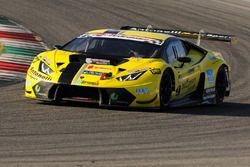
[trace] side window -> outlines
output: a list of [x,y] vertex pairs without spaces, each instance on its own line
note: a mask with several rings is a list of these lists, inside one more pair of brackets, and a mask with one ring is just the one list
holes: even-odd
[[186,50],[184,46],[180,40],[176,39],[174,39],[174,40],[170,42],[167,46],[165,50],[164,56],[163,56],[166,61],[170,64],[174,64],[177,61],[178,57],[182,57],[186,56]]
[[185,57],[186,55],[186,49],[183,44],[180,40],[177,40],[176,42],[175,40],[175,44],[177,52],[178,57]]
[[165,58],[167,62],[171,64],[175,62],[177,59],[176,51],[175,46],[173,41],[172,43],[171,43],[167,46],[165,56],[167,58]]
[[190,57],[192,61],[191,60],[190,65],[194,65],[200,62],[201,62],[201,61],[205,56],[207,54],[206,50],[204,50],[200,48],[194,44],[191,43],[187,41],[183,41],[184,46],[185,44],[186,52],[186,56]]

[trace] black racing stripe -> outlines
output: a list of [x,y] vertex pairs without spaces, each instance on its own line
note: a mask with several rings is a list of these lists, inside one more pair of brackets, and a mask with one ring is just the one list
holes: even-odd
[[75,76],[82,66],[84,64],[80,63],[74,63],[76,62],[72,63],[68,64],[68,65],[63,72],[60,77],[58,82],[60,83],[69,84],[70,84]]

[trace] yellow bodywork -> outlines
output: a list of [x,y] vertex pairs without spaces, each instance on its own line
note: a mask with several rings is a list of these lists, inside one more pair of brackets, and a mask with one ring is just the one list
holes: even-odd
[[[208,52],[206,56],[204,57],[194,50],[190,50],[188,56],[193,60],[189,63],[187,63],[181,68],[177,68],[173,66],[180,66],[180,62],[175,65],[170,65],[160,58],[127,58],[128,61],[117,66],[111,65],[98,64],[84,63],[75,75],[69,85],[81,87],[88,87],[101,89],[118,88],[124,89],[136,98],[128,105],[131,107],[160,107],[160,100],[159,91],[163,72],[167,69],[170,69],[174,75],[174,84],[172,94],[171,101],[177,100],[183,98],[196,90],[200,80],[201,72],[205,73],[209,69],[212,73],[213,76],[209,76],[205,75],[204,89],[215,87],[215,81],[218,69],[225,61],[219,53]],[[49,51],[43,52],[35,57],[27,73],[25,88],[25,96],[31,98],[38,98],[35,91],[39,92],[41,88],[37,85],[40,81],[53,84],[59,84],[60,77],[69,64],[69,56],[77,53],[56,49],[54,49]],[[165,41],[171,36],[164,34],[148,32],[132,31],[122,31],[118,33],[127,36],[131,36],[149,38]],[[119,81],[117,78],[141,71],[145,72],[139,79],[130,81]],[[39,71],[39,65],[41,62],[45,63],[53,72],[52,74],[48,75]],[[102,30],[96,30],[85,33],[87,34],[101,34],[108,30],[106,29]],[[91,75],[94,74],[100,74],[103,73],[112,73],[112,76],[102,79],[101,80],[100,75]],[[213,83],[210,78],[215,78]],[[118,69],[126,69],[122,71]]]

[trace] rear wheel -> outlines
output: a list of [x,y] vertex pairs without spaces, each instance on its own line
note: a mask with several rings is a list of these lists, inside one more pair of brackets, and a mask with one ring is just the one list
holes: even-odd
[[223,102],[226,92],[227,82],[227,75],[225,69],[225,67],[223,66],[221,66],[218,71],[216,79],[216,104],[219,104]]
[[163,109],[167,107],[170,101],[172,93],[172,79],[171,74],[168,70],[166,71],[165,71],[162,77],[160,87],[160,98],[161,108]]

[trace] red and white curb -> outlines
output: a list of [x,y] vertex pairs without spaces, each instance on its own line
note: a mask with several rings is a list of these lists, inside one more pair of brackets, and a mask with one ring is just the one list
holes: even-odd
[[38,54],[43,51],[48,50],[48,48],[42,40],[41,38],[35,35],[29,30],[21,25],[5,17],[0,16],[0,86],[10,83],[23,80],[25,78],[26,72],[28,68],[34,57]]

